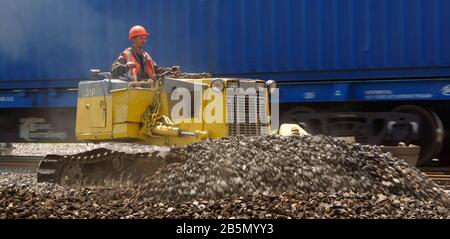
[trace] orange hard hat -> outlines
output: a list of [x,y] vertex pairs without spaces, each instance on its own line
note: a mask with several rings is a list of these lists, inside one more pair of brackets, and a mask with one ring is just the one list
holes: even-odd
[[148,36],[150,35],[146,30],[144,27],[137,25],[131,28],[129,32],[129,40],[130,40],[135,37],[140,36]]

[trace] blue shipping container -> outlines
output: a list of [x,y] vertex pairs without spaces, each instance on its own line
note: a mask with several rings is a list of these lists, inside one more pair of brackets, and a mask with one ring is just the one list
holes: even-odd
[[130,26],[141,23],[151,31],[148,49],[160,65],[181,65],[185,71],[206,71],[225,76],[245,76],[284,81],[343,79],[428,77],[450,76],[450,1],[446,0],[152,0],[145,1],[135,0],[124,1],[120,0],[0,0],[0,89],[64,87],[76,86],[78,81],[87,77],[89,68],[109,69],[112,62],[129,44],[127,37]]

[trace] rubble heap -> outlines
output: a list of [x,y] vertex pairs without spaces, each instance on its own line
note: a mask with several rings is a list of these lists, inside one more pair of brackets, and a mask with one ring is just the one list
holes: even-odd
[[422,173],[402,160],[394,157],[390,154],[382,152],[379,147],[348,143],[331,137],[321,136],[293,136],[289,137],[277,136],[263,136],[249,137],[237,136],[221,139],[204,141],[173,150],[172,155],[183,162],[169,165],[148,179],[136,196],[140,198],[162,201],[181,201],[199,199],[218,199],[227,196],[238,196],[247,194],[260,195],[267,195],[283,193],[329,193],[333,194],[350,193],[363,193],[404,196],[427,201],[431,200],[446,205],[450,205],[446,194]]

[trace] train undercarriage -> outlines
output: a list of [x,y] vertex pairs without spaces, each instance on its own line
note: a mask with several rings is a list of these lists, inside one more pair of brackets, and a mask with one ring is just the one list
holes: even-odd
[[435,102],[405,102],[389,103],[383,102],[325,103],[303,104],[299,106],[295,104],[288,104],[282,105],[280,110],[281,114],[280,119],[281,123],[292,122],[297,122],[309,132],[313,134],[321,134],[339,137],[353,136],[356,143],[379,145],[390,145],[394,146],[402,143],[420,146],[420,155],[416,165],[420,167],[439,166],[450,166],[449,137],[450,123],[447,102]]

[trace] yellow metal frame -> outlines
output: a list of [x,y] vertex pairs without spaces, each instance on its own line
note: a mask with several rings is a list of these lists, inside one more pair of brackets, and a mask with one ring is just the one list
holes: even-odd
[[[160,145],[183,145],[193,143],[208,138],[220,138],[228,135],[228,129],[226,119],[226,88],[220,93],[222,98],[222,106],[217,113],[222,118],[222,122],[205,123],[203,116],[204,109],[212,102],[216,100],[216,93],[212,91],[202,92],[201,110],[202,114],[202,119],[189,119],[188,122],[182,122],[172,127],[161,127],[153,129],[153,131],[164,136],[152,135],[146,135],[142,129],[142,115],[149,105],[153,103],[157,94],[156,89],[134,88],[130,88],[112,91],[110,95],[106,96],[84,97],[79,97],[77,105],[76,135],[78,140],[85,141],[104,141],[119,140],[124,141],[139,140],[147,144]],[[170,116],[169,102],[170,96],[167,91],[161,90],[159,97],[161,97],[161,115]],[[213,79],[183,79],[187,81],[209,85]],[[177,134],[178,130],[197,133],[197,136],[181,136]],[[239,79],[224,79],[225,84],[229,81],[235,81]],[[267,112],[270,109],[267,103]]]

